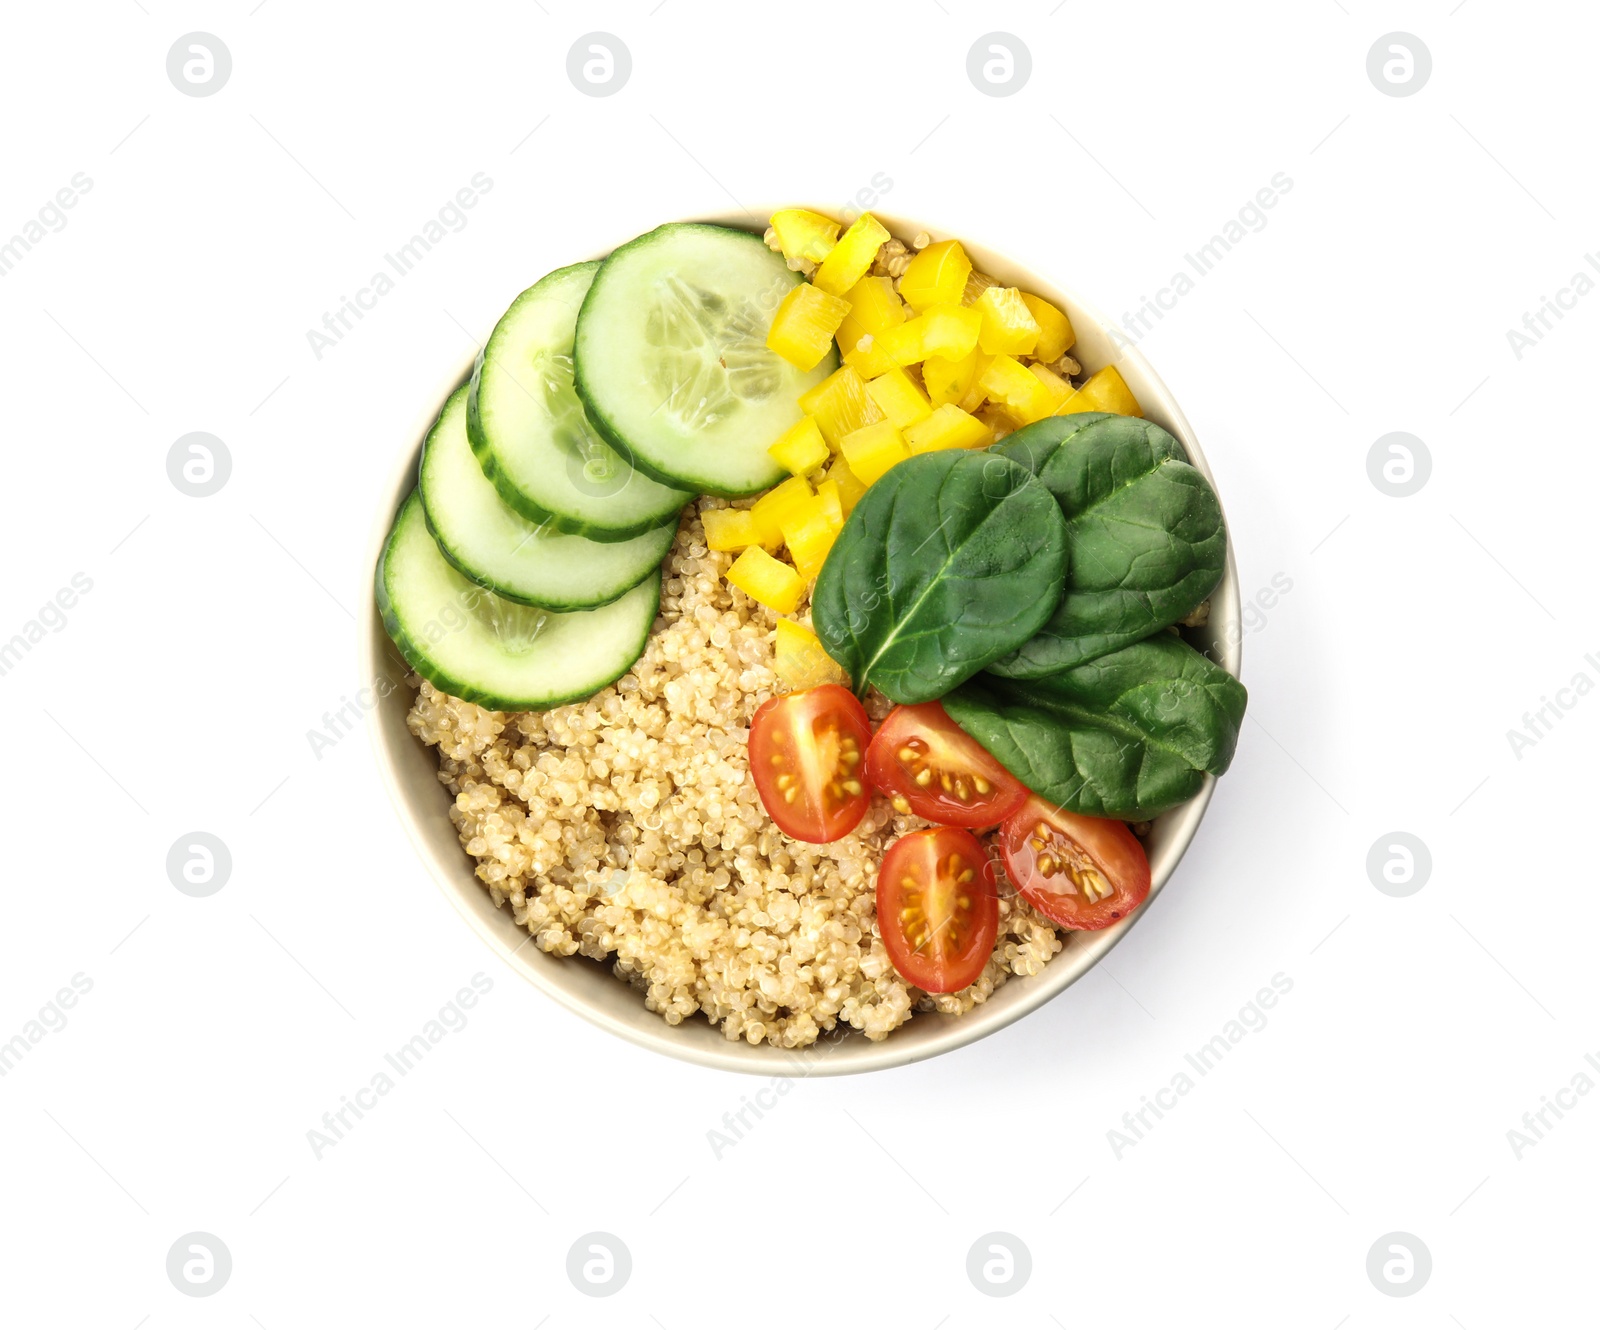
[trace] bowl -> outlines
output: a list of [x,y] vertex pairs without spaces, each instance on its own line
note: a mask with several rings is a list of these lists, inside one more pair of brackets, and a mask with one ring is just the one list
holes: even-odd
[[[457,910],[490,949],[543,993],[610,1034],[661,1054],[721,1070],[768,1076],[840,1075],[880,1070],[923,1060],[972,1043],[1035,1011],[1089,972],[1138,922],[1171,878],[1195,834],[1214,789],[1213,776],[1193,799],[1155,819],[1146,842],[1153,882],[1147,901],[1122,922],[1103,931],[1064,933],[1064,948],[1037,976],[1011,978],[983,1003],[960,1017],[921,1012],[879,1043],[856,1032],[833,1031],[807,1050],[791,1050],[730,1040],[699,1014],[673,1027],[645,1007],[641,993],[612,974],[609,963],[542,953],[504,908],[495,908],[446,814],[452,798],[438,780],[436,757],[405,726],[414,691],[403,686],[380,697],[369,727],[380,771],[399,817],[424,864]],[[1114,362],[1149,417],[1181,441],[1192,463],[1211,479],[1206,461],[1187,419],[1139,350],[1121,343],[1110,322],[1080,297],[1045,277],[961,237],[975,267],[1009,284],[1037,293],[1068,312],[1078,339],[1072,353],[1090,371]],[[411,442],[382,492],[368,552],[367,577],[375,569],[391,518],[414,484],[422,439],[449,395],[471,372],[471,364],[454,366],[420,405]],[[1225,575],[1212,597],[1209,622],[1190,639],[1222,667],[1237,676],[1240,668],[1241,604],[1231,541]],[[362,678],[403,679],[409,670],[390,642],[375,607],[369,602],[360,643]],[[893,234],[907,239],[930,224],[877,213]],[[505,303],[540,275],[507,275]],[[685,219],[748,227],[748,217],[724,214]]]

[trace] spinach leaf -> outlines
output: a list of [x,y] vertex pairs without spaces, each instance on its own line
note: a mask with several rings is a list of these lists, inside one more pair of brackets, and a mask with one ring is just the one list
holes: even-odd
[[1087,413],[1042,420],[1013,433],[996,451],[1027,467],[1054,493],[1067,519],[1070,564],[1065,593],[1054,615],[1035,638],[991,667],[993,673],[1014,677],[1038,677],[1077,665],[1140,640],[1190,614],[1219,583],[1226,562],[1226,534],[1220,504],[1205,477],[1188,463],[1179,442],[1159,426],[1133,417]]
[[1035,679],[1009,679],[983,673],[942,700],[948,714],[1033,792],[1065,809],[1082,814],[1143,821],[1190,798],[1201,789],[1206,774],[1221,775],[1231,762],[1247,699],[1243,684],[1171,633],[1164,632],[1070,670]]
[[1056,608],[1067,567],[1065,520],[1049,490],[1020,464],[987,452],[942,451],[915,456],[896,465],[870,488],[847,519],[817,579],[812,602],[813,627],[829,654],[849,672],[859,692],[872,684],[899,704],[931,701],[1032,637]]

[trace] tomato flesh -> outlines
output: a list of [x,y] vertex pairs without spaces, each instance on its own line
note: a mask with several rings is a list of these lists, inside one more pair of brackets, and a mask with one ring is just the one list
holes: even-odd
[[870,724],[862,705],[847,689],[835,684],[826,684],[767,700],[757,711],[750,726],[749,753],[751,772],[764,807],[779,828],[794,839],[823,844],[840,838],[855,828],[869,808],[870,795],[861,770],[871,737]]
[[1007,872],[1021,894],[1051,920],[1068,929],[1090,931],[1104,928],[1124,918],[1148,896],[1152,877],[1144,848],[1124,823],[1115,820],[1076,815],[1031,795],[1001,828],[1000,843]]
[[931,993],[957,992],[978,979],[993,951],[997,935],[999,913],[993,866],[979,841],[967,830],[942,827],[911,832],[895,841],[883,860],[875,892],[880,935],[896,971],[908,982]]
[[895,808],[947,826],[982,827],[1000,823],[1026,800],[1028,791],[976,741],[953,722],[938,702],[895,707],[874,737],[867,758],[867,776],[872,785],[890,795]]

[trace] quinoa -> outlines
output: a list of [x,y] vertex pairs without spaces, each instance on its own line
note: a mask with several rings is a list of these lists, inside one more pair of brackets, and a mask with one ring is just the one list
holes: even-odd
[[[749,774],[748,727],[755,710],[779,689],[773,670],[776,615],[724,581],[732,555],[708,550],[699,514],[726,501],[703,498],[687,510],[665,567],[660,612],[643,655],[625,676],[586,701],[542,712],[502,714],[453,698],[422,681],[407,720],[414,735],[438,749],[440,782],[455,796],[449,815],[483,885],[546,952],[607,960],[670,1025],[701,1012],[730,1039],[799,1049],[842,1024],[880,1041],[918,1012],[965,1013],[1014,975],[1035,975],[1063,946],[1055,928],[1000,877],[999,930],[993,954],[977,982],[955,994],[925,994],[896,974],[879,935],[873,899],[879,862],[895,837],[929,823],[897,812],[879,795],[856,830],[830,845],[811,845],[786,838],[766,815]],[[879,721],[891,704],[874,694],[867,709]]]
[[886,276],[897,279],[897,291],[899,278],[903,277],[914,255],[902,240],[892,237],[880,245],[871,268],[871,274],[875,276]]

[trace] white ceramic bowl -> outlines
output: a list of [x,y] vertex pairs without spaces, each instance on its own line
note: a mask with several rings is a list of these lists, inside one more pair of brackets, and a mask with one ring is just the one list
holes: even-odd
[[[640,993],[611,974],[609,964],[542,953],[480,884],[447,816],[450,796],[437,779],[436,755],[411,735],[404,721],[414,694],[404,687],[381,699],[370,725],[378,763],[403,825],[428,869],[467,922],[501,959],[549,996],[608,1032],[670,1056],[725,1070],[764,1075],[838,1075],[900,1066],[963,1046],[1002,1028],[1055,997],[1092,968],[1133,927],[1175,871],[1205,812],[1215,781],[1209,777],[1199,795],[1156,819],[1146,843],[1154,881],[1148,902],[1118,925],[1096,933],[1065,933],[1065,948],[1035,977],[1010,979],[983,1004],[959,1018],[921,1013],[879,1043],[852,1031],[826,1037],[810,1050],[795,1051],[731,1041],[699,1015],[673,1027],[645,1007]],[[1070,291],[962,236],[977,269],[1050,300],[1068,312],[1078,339],[1072,353],[1089,371],[1114,362],[1149,417],[1178,438],[1199,470],[1211,475],[1193,432],[1168,390],[1136,348],[1119,346],[1102,315]],[[470,372],[470,364],[443,375],[433,394],[419,402],[416,425],[382,497],[369,548],[368,571],[375,568],[390,519],[414,484],[421,441],[449,394]],[[1237,676],[1240,667],[1241,605],[1231,546],[1225,577],[1213,595],[1208,626],[1193,636],[1215,661]],[[361,647],[363,678],[402,678],[407,670],[388,638],[376,609],[368,605]],[[907,239],[930,224],[878,214],[893,234]],[[539,273],[507,274],[506,304]],[[745,227],[747,217],[723,215],[693,219]]]

